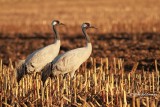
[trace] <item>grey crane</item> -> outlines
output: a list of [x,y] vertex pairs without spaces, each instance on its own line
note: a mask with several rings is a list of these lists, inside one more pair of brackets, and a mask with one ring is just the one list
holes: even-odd
[[31,74],[35,72],[41,72],[41,71],[45,65],[49,63],[58,55],[60,47],[60,38],[58,33],[56,29],[56,26],[60,25],[64,25],[64,24],[57,20],[53,20],[52,24],[54,33],[55,33],[55,39],[54,43],[47,46],[39,49],[35,51],[27,57],[23,64],[20,65],[23,67],[18,67],[20,68],[16,71],[19,71],[17,76],[17,81],[19,82],[24,75],[27,74]]
[[86,39],[87,43],[88,44],[84,47],[71,50],[58,56],[49,64],[48,64],[47,68],[44,69],[46,70],[42,72],[42,76],[41,79],[42,80],[44,84],[46,80],[50,75],[57,75],[61,74],[63,75],[67,73],[70,73],[71,77],[73,78],[75,71],[79,68],[81,64],[87,60],[91,54],[92,50],[92,45],[89,37],[87,33],[86,32],[87,29],[90,28],[94,28],[96,27],[92,26],[88,23],[83,23],[81,27],[82,29],[82,31]]

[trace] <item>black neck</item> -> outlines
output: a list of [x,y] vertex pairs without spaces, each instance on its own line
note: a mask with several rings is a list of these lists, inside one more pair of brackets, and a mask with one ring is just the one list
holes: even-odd
[[90,39],[87,33],[86,34],[86,29],[84,28],[82,28],[82,31],[86,39],[87,43],[91,43]]
[[55,34],[55,41],[58,40],[60,40],[59,34],[56,29],[54,25],[53,28],[53,30]]

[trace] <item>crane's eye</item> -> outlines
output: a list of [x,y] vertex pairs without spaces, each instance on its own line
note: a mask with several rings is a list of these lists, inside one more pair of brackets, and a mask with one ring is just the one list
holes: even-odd
[[57,24],[61,24],[60,23],[57,19]]
[[88,23],[85,24],[89,27],[91,25]]

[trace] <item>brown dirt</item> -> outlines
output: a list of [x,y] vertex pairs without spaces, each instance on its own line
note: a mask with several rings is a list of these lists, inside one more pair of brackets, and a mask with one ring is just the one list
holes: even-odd
[[[125,69],[127,70],[131,70],[133,66],[136,62],[139,62],[138,70],[143,68],[147,70],[151,71],[155,69],[154,64],[154,60],[158,60],[159,65],[158,66],[160,70],[160,33],[138,33],[134,34],[124,33],[113,33],[101,34],[97,35],[95,34],[89,33],[92,41],[93,47],[93,51],[91,56],[95,58],[108,57],[112,62],[114,57],[119,58],[123,58],[125,62]],[[13,61],[17,61],[19,59],[25,59],[27,55],[28,55],[35,50],[45,46],[52,43],[54,41],[53,34],[48,33],[44,34],[35,33],[31,35],[23,34],[17,34],[10,36],[5,35],[1,34],[0,39],[0,57],[5,60],[4,61],[5,64],[9,64],[8,63],[10,57]],[[66,34],[61,34],[61,40],[62,42],[61,49],[60,53],[79,47],[84,46],[85,44],[85,40],[83,36],[81,35],[70,36]]]

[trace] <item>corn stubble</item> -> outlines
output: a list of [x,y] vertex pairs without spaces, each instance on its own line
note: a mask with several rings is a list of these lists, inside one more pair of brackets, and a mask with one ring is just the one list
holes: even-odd
[[113,63],[109,63],[108,58],[100,59],[100,63],[97,67],[97,59],[91,58],[87,61],[90,63],[91,67],[87,67],[87,62],[82,65],[76,73],[74,79],[70,78],[68,74],[64,80],[62,75],[57,76],[55,79],[48,78],[44,86],[43,85],[40,75],[37,75],[35,80],[34,75],[27,75],[21,80],[19,84],[17,83],[16,78],[16,71],[12,64],[11,59],[8,67],[3,65],[2,60],[0,60],[0,106],[18,106],[16,107],[23,106],[38,106],[36,107],[43,106],[51,107],[54,106],[72,106],[95,107],[104,106],[109,107],[114,106],[125,107],[142,107],[140,106],[149,107],[157,107],[160,103],[160,88],[159,84],[160,75],[157,66],[157,61],[155,61],[155,71],[151,72],[142,70],[143,71],[137,71],[138,63],[135,63],[131,71],[132,72],[124,72],[124,60],[114,58]]

